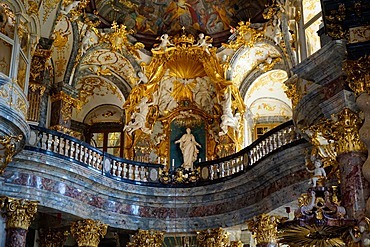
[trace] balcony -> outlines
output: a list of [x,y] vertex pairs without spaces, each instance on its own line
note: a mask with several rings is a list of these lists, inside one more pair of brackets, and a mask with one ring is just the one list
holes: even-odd
[[39,200],[41,207],[40,212],[51,209],[85,218],[92,217],[117,228],[134,230],[139,229],[156,229],[168,232],[182,232],[215,227],[225,227],[240,224],[252,216],[272,210],[284,204],[296,200],[297,194],[293,191],[304,191],[307,186],[308,176],[305,171],[303,151],[310,145],[296,132],[292,120],[270,131],[248,147],[233,155],[222,159],[199,163],[199,179],[195,182],[179,183],[173,182],[165,184],[160,181],[161,164],[151,164],[132,161],[112,156],[68,135],[31,125],[31,138],[23,151],[14,157],[14,161],[10,164],[0,182],[3,195]]

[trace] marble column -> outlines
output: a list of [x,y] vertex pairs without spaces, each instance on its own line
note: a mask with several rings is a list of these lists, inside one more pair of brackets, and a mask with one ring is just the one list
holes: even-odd
[[50,229],[41,229],[40,228],[38,241],[39,247],[63,247],[66,240],[69,234],[69,232],[67,231],[57,231],[56,229],[52,229],[48,228]]
[[8,197],[0,197],[0,205],[5,216],[6,220],[6,234],[5,247],[24,247],[26,244],[26,236],[28,231],[28,227],[30,226],[33,219],[37,211],[37,206],[38,202],[12,198]]
[[[357,97],[356,102],[357,104],[362,111],[364,115],[364,122],[360,130],[359,129],[360,139],[363,141],[367,148],[367,150],[370,150],[370,95],[366,93],[362,93]],[[370,182],[370,157],[368,156],[362,168],[363,175],[366,179],[366,180]],[[366,213],[369,218],[370,214],[370,198],[368,198],[367,201],[366,209]]]
[[40,118],[40,109],[41,99],[45,91],[46,87],[44,80],[44,75],[48,59],[50,59],[51,55],[51,50],[43,49],[38,46],[32,58],[30,74],[29,81],[28,98],[29,104],[27,120],[34,122],[38,122]]
[[366,201],[369,196],[369,184],[365,179],[362,173],[362,167],[367,155],[367,150],[364,144],[359,137],[359,130],[362,124],[362,121],[356,112],[354,112],[347,108],[344,109],[344,110],[335,116],[335,130],[333,135],[336,142],[337,162],[338,160],[341,176],[341,189],[342,199],[341,197],[342,205],[347,209],[347,216],[350,218],[360,219],[365,216],[366,206]]
[[51,110],[52,108],[50,123],[50,129],[62,132],[73,135],[73,131],[70,130],[72,114],[73,107],[79,107],[79,101],[71,95],[63,91],[55,92],[51,97]]
[[100,241],[100,238],[105,236],[107,232],[108,225],[104,224],[103,224],[99,221],[95,221],[91,219],[84,219],[72,223],[71,228],[71,234],[74,236],[79,247],[97,247]]
[[247,222],[249,231],[253,233],[255,238],[257,242],[257,247],[276,247],[278,246],[277,241],[277,232],[278,234],[277,225],[277,219],[275,216],[271,216],[266,214],[262,214],[248,221]]

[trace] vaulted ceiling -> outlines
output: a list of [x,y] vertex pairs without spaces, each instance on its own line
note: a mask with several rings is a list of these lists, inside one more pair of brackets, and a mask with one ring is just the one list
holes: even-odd
[[204,33],[212,37],[214,42],[213,45],[218,46],[227,41],[230,36],[230,29],[236,26],[239,21],[244,21],[249,20],[257,23],[266,22],[263,18],[262,14],[266,5],[270,1],[266,0],[258,1],[254,0],[174,0],[115,0],[91,0],[87,10],[90,16],[101,21],[99,28],[109,28],[114,20],[119,24],[127,25],[127,29],[132,29],[136,31],[134,37],[146,45],[147,49],[152,46],[156,38],[164,33],[172,35],[185,28],[186,32],[195,35],[199,33]]

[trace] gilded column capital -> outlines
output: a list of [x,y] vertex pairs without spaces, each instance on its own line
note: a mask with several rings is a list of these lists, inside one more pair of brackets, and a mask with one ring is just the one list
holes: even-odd
[[47,228],[49,229],[40,229],[39,233],[39,237],[38,242],[40,247],[63,247],[66,240],[69,234],[69,232],[67,231],[56,231],[58,230]]
[[365,93],[370,94],[370,54],[369,56],[365,56],[360,58],[357,60],[348,60],[344,61],[343,66],[343,70],[346,72],[347,76],[346,82],[347,82],[349,87],[357,94],[355,95],[360,95],[361,93]]
[[335,130],[333,133],[333,137],[336,142],[336,150],[338,154],[346,153],[351,152],[361,152],[366,153],[367,149],[363,142],[360,139],[359,134],[359,130],[362,124],[362,121],[356,112],[354,112],[347,107],[338,114],[333,116],[333,121],[335,125]]
[[3,210],[4,214],[6,218],[6,229],[19,228],[27,230],[31,223],[37,211],[38,201],[30,201],[21,199],[17,199],[8,197],[0,197],[0,206]]
[[197,232],[197,242],[199,247],[209,247],[228,246],[229,244],[229,235],[226,231],[221,228],[218,228],[214,229],[208,229],[201,231]]
[[257,241],[257,244],[263,244],[267,243],[276,244],[277,242],[277,234],[278,232],[277,227],[278,221],[277,217],[268,215],[266,214],[262,214],[258,216],[257,216],[252,219],[247,221],[248,229],[252,232],[255,237]]
[[141,230],[139,229],[137,233],[134,236],[133,234],[132,241],[126,246],[131,247],[161,247],[163,243],[164,237],[164,233],[159,231],[149,230]]
[[99,221],[95,221],[91,219],[84,219],[72,223],[71,228],[71,234],[75,237],[79,247],[80,246],[97,247],[100,241],[100,238],[105,236],[107,232],[108,225],[104,224]]
[[[362,124],[362,121],[358,114],[348,108],[344,108],[342,111],[337,114],[333,114],[331,119],[326,119],[324,118],[317,124],[310,126],[306,132],[310,131],[309,136],[314,140],[316,139],[317,144],[319,144],[315,146],[320,146],[319,139],[323,140],[329,145],[330,149],[326,150],[328,155],[332,157],[335,155],[352,152],[362,152],[366,153],[367,150],[364,144],[360,139],[359,134],[359,130]],[[319,147],[320,151],[324,150],[320,147]],[[316,144],[313,140],[314,146]]]
[[16,143],[17,143],[23,139],[23,135],[19,135],[17,136],[0,136],[0,175],[4,174],[4,170],[7,166],[12,160],[12,158],[16,151]]

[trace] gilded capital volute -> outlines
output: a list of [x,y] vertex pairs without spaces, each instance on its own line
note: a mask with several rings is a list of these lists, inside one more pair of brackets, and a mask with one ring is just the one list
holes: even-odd
[[197,233],[197,238],[198,246],[203,247],[220,247],[225,246],[225,247],[229,245],[229,236],[227,232],[221,228],[218,228],[214,229],[208,229],[198,232]]
[[149,230],[140,230],[140,228],[136,234],[132,236],[132,241],[126,246],[131,247],[161,247],[163,243],[164,237],[164,233],[159,231]]
[[335,130],[333,133],[334,140],[336,141],[336,150],[338,154],[346,153],[351,152],[367,152],[367,149],[364,144],[360,139],[359,134],[359,130],[362,124],[362,120],[360,118],[357,113],[347,108],[346,107],[343,111],[333,117],[335,124]]
[[271,216],[266,214],[262,214],[248,221],[247,220],[248,228],[254,235],[257,241],[257,244],[270,243],[277,243],[277,235],[278,231],[277,228],[278,220],[275,216]]
[[104,224],[99,221],[95,221],[91,219],[84,219],[72,223],[71,228],[71,232],[72,234],[75,238],[78,244],[78,246],[93,247],[97,247],[100,241],[100,238],[105,236],[107,232],[108,225]]
[[30,201],[21,199],[17,199],[8,197],[0,197],[0,206],[3,210],[3,214],[6,218],[6,229],[19,228],[27,230],[31,223],[37,211],[38,201]]

